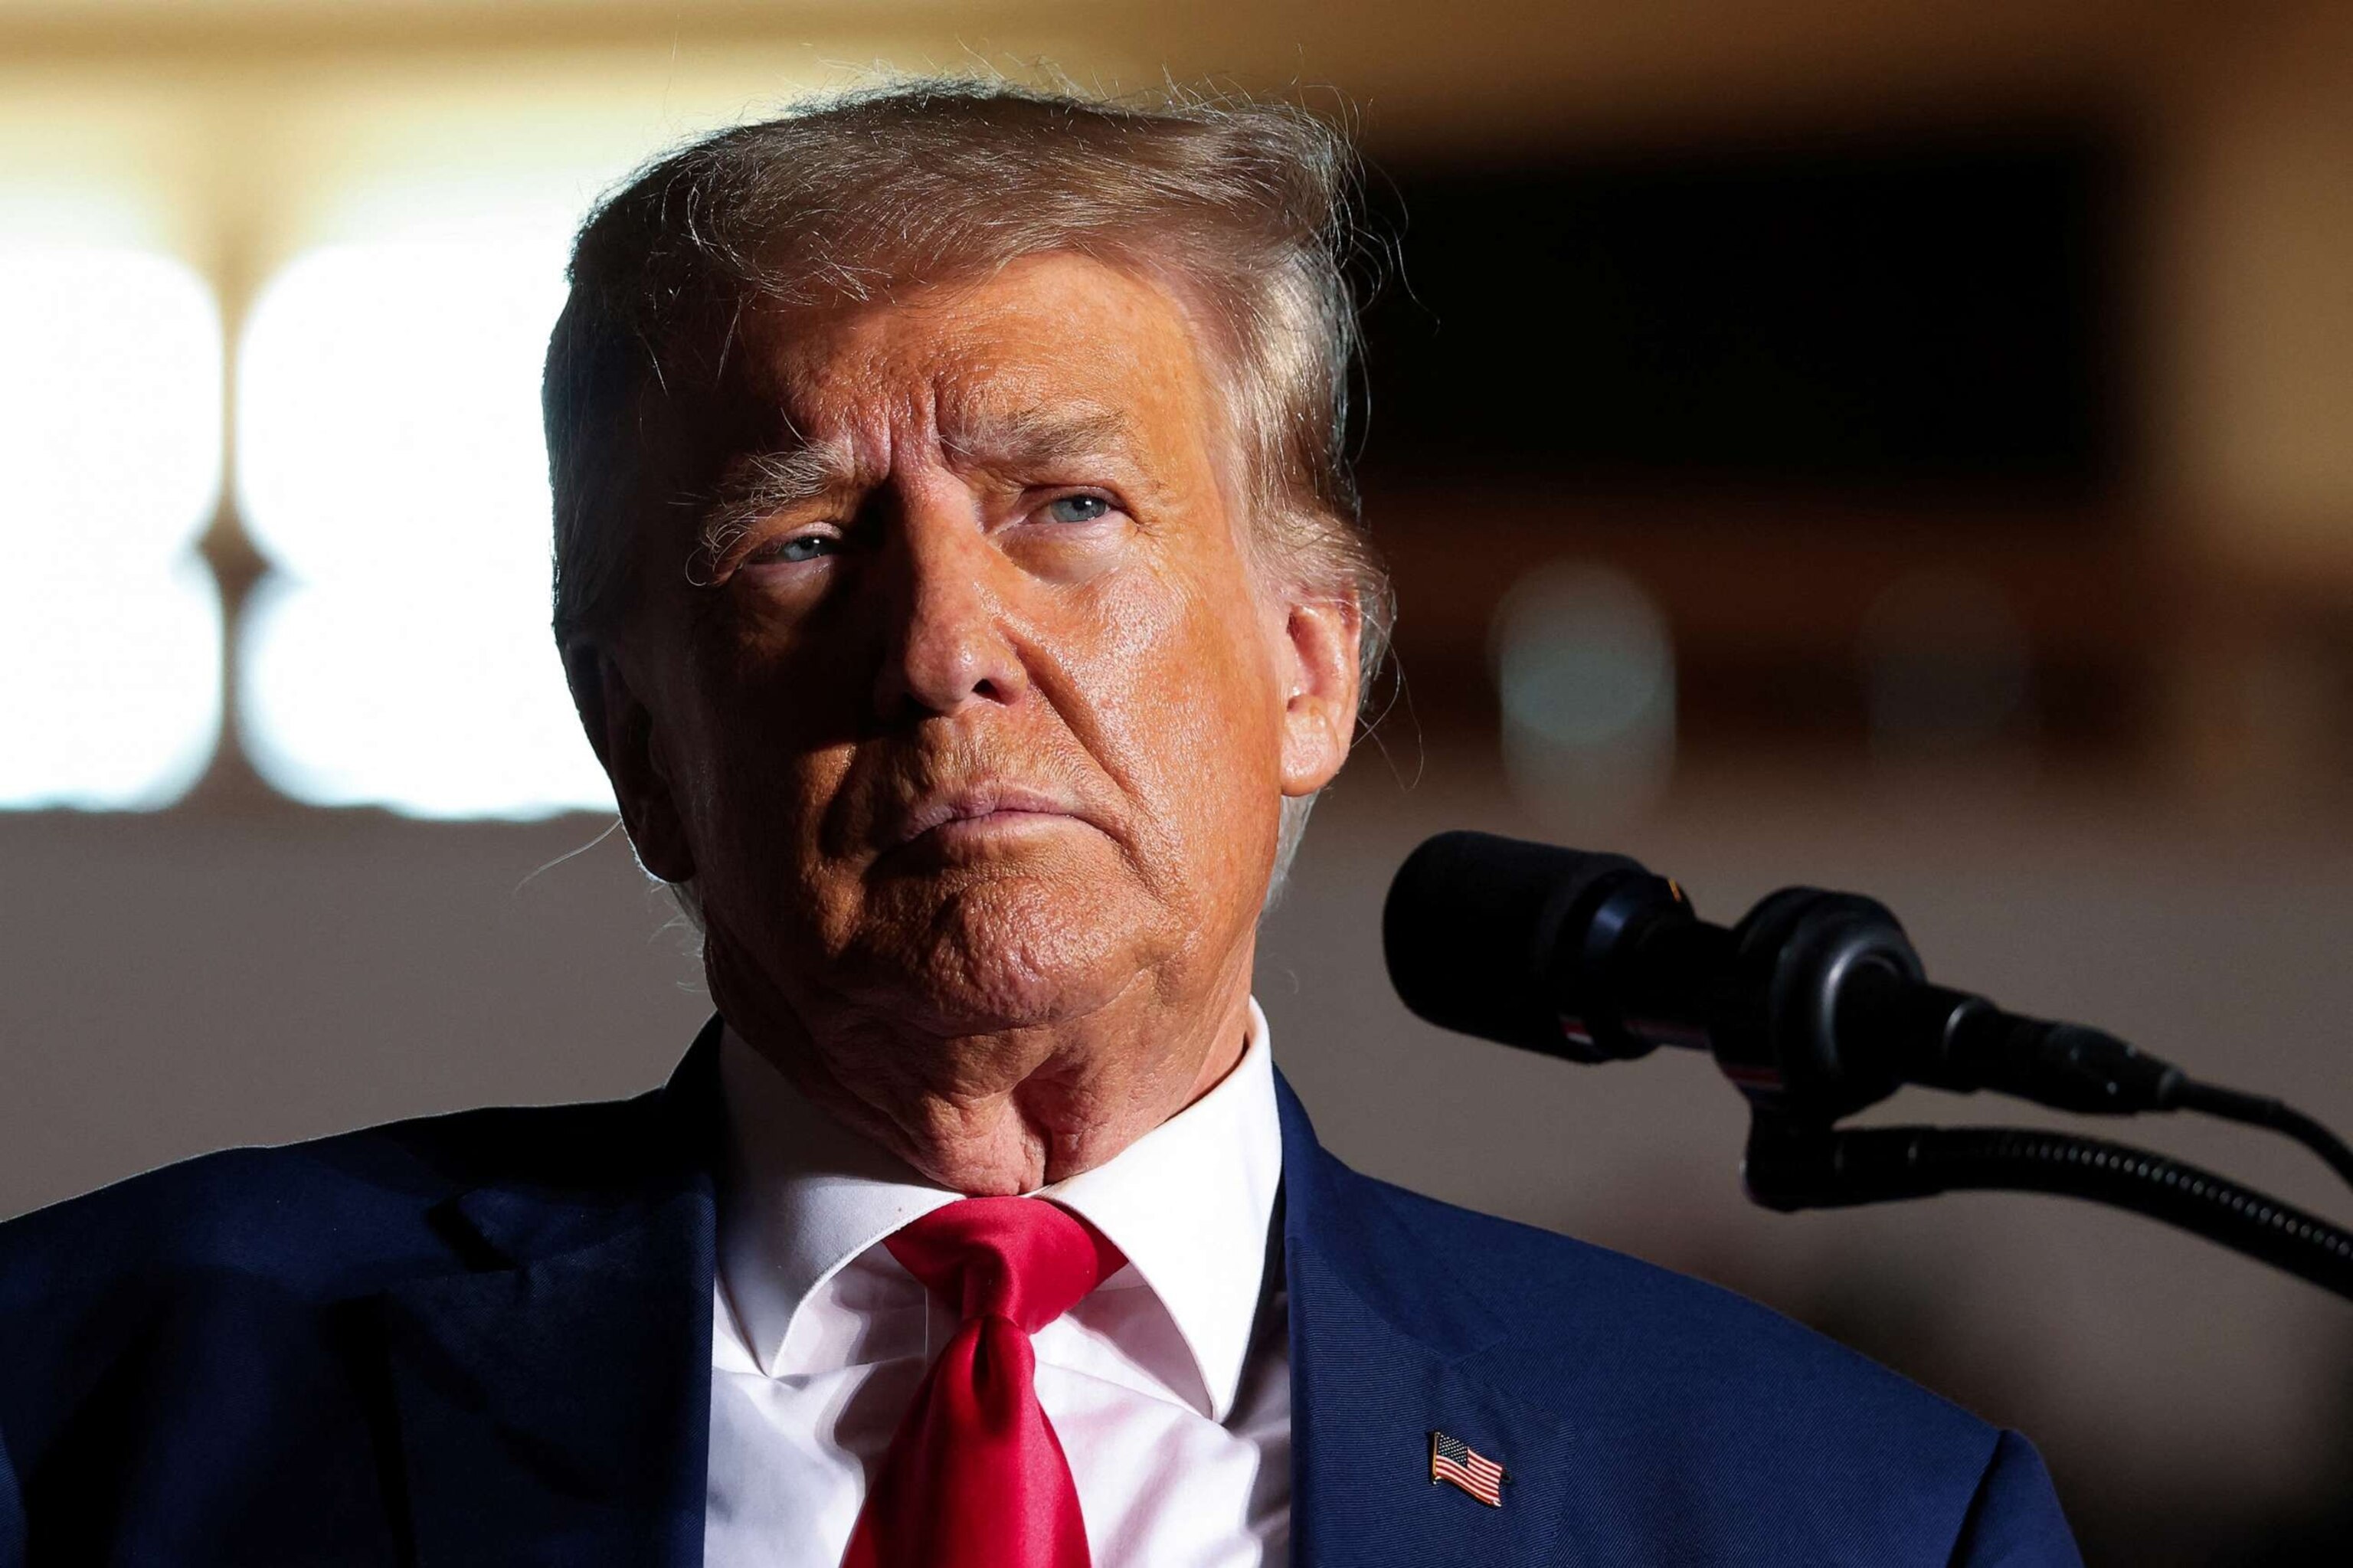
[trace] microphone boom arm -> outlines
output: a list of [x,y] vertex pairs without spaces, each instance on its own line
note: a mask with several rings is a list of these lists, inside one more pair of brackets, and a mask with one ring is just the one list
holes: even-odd
[[1743,1167],[1744,1184],[1755,1202],[1779,1212],[1883,1202],[1957,1191],[2017,1191],[2074,1197],[2135,1212],[2284,1269],[2336,1294],[2353,1300],[2353,1233],[2195,1165],[2129,1145],[2070,1134],[2015,1128],[1907,1126],[1842,1129],[1785,1118],[1758,1108],[1754,1114]]

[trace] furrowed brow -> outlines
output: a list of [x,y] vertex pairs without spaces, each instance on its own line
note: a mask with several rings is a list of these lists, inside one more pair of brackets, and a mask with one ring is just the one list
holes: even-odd
[[1111,410],[1022,409],[978,412],[964,419],[954,432],[942,432],[942,446],[954,459],[990,467],[1043,468],[1082,458],[1130,454],[1134,429],[1125,415]]
[[763,520],[788,509],[859,489],[861,478],[860,465],[846,442],[819,440],[783,450],[741,455],[729,464],[702,517],[698,541],[705,558],[715,560]]

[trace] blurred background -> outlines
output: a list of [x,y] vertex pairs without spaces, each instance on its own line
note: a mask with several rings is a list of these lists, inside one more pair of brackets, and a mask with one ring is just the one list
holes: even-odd
[[[1285,95],[1356,126],[1402,262],[1370,307],[1367,511],[1400,586],[1399,657],[1369,739],[1321,808],[1258,978],[1282,1064],[1344,1158],[1422,1190],[1624,1248],[1760,1297],[2038,1440],[2095,1563],[2341,1563],[2353,1538],[2353,1309],[2307,1286],[2142,1221],[2048,1199],[1960,1196],[1885,1211],[1775,1217],[1739,1196],[1740,1102],[1698,1058],[1583,1069],[1435,1033],[1403,1013],[1378,968],[1377,905],[1393,866],[1428,832],[1466,825],[1639,854],[1723,920],[1788,882],[1870,890],[1903,915],[1936,979],[2112,1029],[2211,1078],[2276,1094],[2352,1128],[2353,719],[2353,5],[2178,0],[1599,0],[1192,4],[850,0],[5,0],[0,12],[0,1215],[190,1154],[477,1103],[617,1096],[659,1080],[707,1008],[689,944],[619,838],[546,637],[546,500],[534,382],[570,228],[599,190],[676,140],[890,69],[1038,71],[1113,91],[1172,80]],[[2251,1132],[2157,1124],[2129,1133],[2341,1217],[2352,1206],[2308,1156]],[[2033,1119],[2029,1112],[1910,1092],[1885,1119]]]

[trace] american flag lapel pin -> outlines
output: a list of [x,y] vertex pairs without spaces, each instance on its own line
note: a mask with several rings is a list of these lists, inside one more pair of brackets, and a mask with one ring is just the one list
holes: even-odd
[[1430,1432],[1430,1479],[1432,1485],[1451,1483],[1488,1506],[1502,1507],[1502,1488],[1512,1479],[1499,1462],[1480,1454],[1460,1439],[1436,1430]]

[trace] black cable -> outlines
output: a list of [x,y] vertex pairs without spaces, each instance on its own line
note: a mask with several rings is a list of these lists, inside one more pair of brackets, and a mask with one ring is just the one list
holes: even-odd
[[2283,1133],[2306,1145],[2348,1183],[2353,1185],[2353,1149],[2313,1118],[2275,1098],[2255,1096],[2199,1080],[2183,1079],[2172,1094],[2168,1108],[2190,1110]]
[[2081,1198],[2142,1213],[2276,1266],[2353,1300],[2353,1233],[2210,1171],[2140,1148],[2065,1134],[2021,1128],[1904,1127],[1840,1130],[1759,1116],[1753,1120],[1743,1177],[1751,1197],[1763,1206],[1783,1211],[1872,1203],[1965,1190],[2031,1191]]

